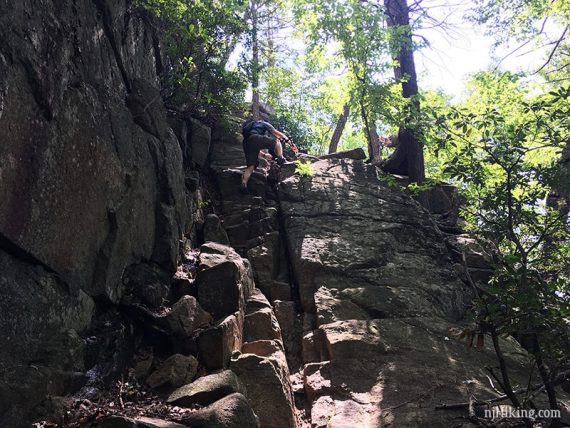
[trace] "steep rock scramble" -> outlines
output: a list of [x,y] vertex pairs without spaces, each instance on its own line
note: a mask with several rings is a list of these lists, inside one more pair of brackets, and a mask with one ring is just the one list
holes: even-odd
[[[237,193],[243,156],[238,124],[233,120],[210,129],[194,119],[167,114],[160,99],[159,78],[164,62],[160,44],[151,24],[124,0],[80,0],[58,2],[46,1],[36,6],[27,1],[0,4],[0,211],[0,395],[0,426],[23,427],[43,415],[69,426],[134,426],[289,427],[309,425],[316,427],[443,426],[458,420],[469,426],[465,409],[434,410],[438,403],[464,401],[473,393],[481,400],[494,396],[483,367],[497,365],[490,349],[474,352],[448,334],[448,329],[461,323],[472,296],[457,257],[464,248],[473,278],[489,276],[489,259],[465,237],[441,232],[456,232],[449,186],[433,190],[432,216],[405,194],[387,184],[384,176],[373,166],[364,163],[360,151],[336,154],[314,162],[312,177],[296,176],[292,164],[278,170],[265,165],[251,180],[254,195],[245,197]],[[502,345],[516,381],[525,381],[525,353],[508,339]]]

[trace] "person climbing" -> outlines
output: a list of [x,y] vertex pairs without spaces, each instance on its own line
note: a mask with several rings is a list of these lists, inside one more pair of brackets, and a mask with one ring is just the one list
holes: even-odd
[[393,134],[387,137],[380,137],[380,141],[384,147],[393,148],[394,152],[386,159],[382,160],[379,165],[382,170],[388,173],[406,176],[409,174],[407,151],[407,147],[400,144],[401,130],[397,134]]
[[247,185],[250,178],[255,168],[259,166],[260,151],[268,149],[269,153],[264,153],[260,155],[267,159],[273,159],[274,156],[276,161],[281,166],[287,161],[283,156],[283,148],[280,140],[290,140],[285,134],[275,129],[275,127],[268,122],[260,120],[247,119],[242,125],[243,145],[246,161],[246,168],[243,173],[240,189],[241,193],[249,193]]

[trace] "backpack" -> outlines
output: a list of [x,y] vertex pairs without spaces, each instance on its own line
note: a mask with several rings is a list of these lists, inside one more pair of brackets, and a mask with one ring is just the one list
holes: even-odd
[[252,119],[247,119],[242,125],[242,134],[244,141],[249,137],[254,126],[256,122],[256,121]]

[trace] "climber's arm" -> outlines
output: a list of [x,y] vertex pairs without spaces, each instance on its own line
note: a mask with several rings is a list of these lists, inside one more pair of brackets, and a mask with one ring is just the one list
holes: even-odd
[[271,131],[274,136],[280,139],[285,139],[285,140],[289,139],[286,134],[283,133],[275,129],[274,129]]

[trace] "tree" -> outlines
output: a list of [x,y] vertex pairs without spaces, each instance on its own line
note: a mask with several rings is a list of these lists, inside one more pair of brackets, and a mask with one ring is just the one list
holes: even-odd
[[260,68],[258,31],[259,21],[258,14],[261,3],[255,0],[250,2],[249,12],[249,16],[251,20],[251,34],[252,56],[251,78],[252,90],[252,115],[254,120],[259,120],[260,116],[259,83],[259,74]]
[[135,4],[139,11],[162,30],[167,59],[166,63],[162,65],[162,93],[167,106],[178,109],[209,122],[213,122],[222,115],[241,103],[245,86],[244,76],[239,72],[226,69],[229,54],[245,30],[241,15],[244,10],[240,0],[203,0],[199,1],[183,0],[136,0]]
[[336,139],[341,137],[346,122],[345,117],[350,118],[350,112],[354,112],[353,117],[359,117],[362,124],[362,130],[367,142],[370,160],[374,157],[377,141],[376,122],[382,111],[391,102],[378,102],[378,94],[390,95],[390,91],[378,91],[378,87],[390,85],[382,77],[389,63],[387,34],[383,26],[384,16],[378,8],[368,2],[356,0],[340,2],[296,0],[294,9],[298,24],[304,30],[307,37],[309,51],[322,50],[323,45],[335,50],[328,55],[337,55],[343,62],[337,67],[349,73],[347,90],[349,94],[347,111],[343,106],[341,114],[335,117],[336,131],[330,145],[334,149]]
[[346,104],[344,104],[342,113],[340,114],[332,136],[330,142],[328,152],[329,154],[334,153],[338,150],[338,145],[347,122],[350,110],[350,106],[347,102]]
[[568,224],[569,220],[570,206],[570,138],[566,140],[565,148],[562,148],[560,157],[557,163],[558,175],[553,183],[552,187],[546,202],[548,207],[558,211],[563,221]]
[[529,99],[530,93],[523,91],[520,76],[509,74],[480,73],[475,78],[475,96],[462,108],[451,108],[440,123],[447,129],[447,149],[453,154],[447,163],[446,173],[459,184],[468,200],[462,213],[473,231],[485,240],[487,246],[493,245],[497,260],[494,278],[484,290],[472,284],[479,297],[473,314],[482,334],[490,334],[500,365],[500,374],[491,372],[516,407],[529,408],[533,403],[528,399],[537,389],[531,374],[525,394],[516,394],[510,378],[509,368],[503,356],[498,338],[502,335],[514,335],[533,357],[533,366],[547,394],[551,409],[559,409],[555,388],[570,368],[570,339],[568,327],[570,312],[570,290],[568,284],[570,272],[570,235],[560,211],[548,208],[545,199],[560,173],[556,163],[557,152],[565,147],[570,136],[566,125],[570,87]]
[[[251,60],[248,68],[252,92],[252,115],[255,120],[260,120],[260,95],[261,77],[263,69],[262,55],[265,54],[273,62],[273,46],[271,36],[272,32],[277,30],[283,26],[279,21],[279,13],[283,6],[280,1],[258,0],[250,0],[247,9],[245,18],[248,28],[248,39],[246,44],[251,50]],[[264,26],[266,28],[268,39],[264,42],[262,38]],[[269,49],[264,49],[265,45]]]
[[[503,1],[476,0],[476,5],[470,17],[473,21],[485,26],[488,34],[497,36],[496,46],[503,44],[513,39],[519,42],[519,46],[509,52],[497,65],[498,68],[502,60],[529,45],[535,44],[542,48],[548,47],[548,53],[544,62],[535,72],[541,74],[554,90],[560,89],[562,84],[570,78],[570,35],[569,31],[570,21],[570,4],[564,0],[515,0]],[[559,176],[557,180],[553,185],[547,201],[548,205],[559,210],[564,217],[568,217],[570,191],[568,187],[570,180],[570,168],[568,164],[570,156],[570,141],[567,141],[565,148],[561,150],[560,157],[558,162]],[[552,20],[557,27],[558,33],[553,39],[546,34],[546,24]]]
[[[385,11],[388,28],[391,28],[390,48],[395,61],[394,72],[395,80],[401,83],[403,97],[410,100],[407,108],[406,121],[411,122],[413,117],[418,115],[420,107],[419,103],[417,78],[413,53],[413,47],[410,23],[410,12],[406,0],[384,0]],[[393,155],[381,167],[390,173],[405,162],[410,182],[420,184],[425,181],[425,169],[422,145],[417,136],[417,131],[403,124],[398,133],[398,139],[399,143]]]

